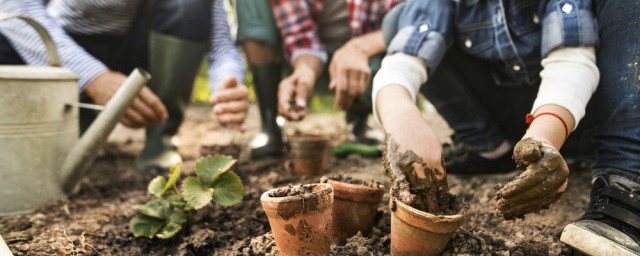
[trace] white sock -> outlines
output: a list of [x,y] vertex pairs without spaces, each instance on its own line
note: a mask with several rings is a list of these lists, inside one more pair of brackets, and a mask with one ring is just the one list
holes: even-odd
[[504,140],[500,145],[493,150],[479,153],[480,156],[486,159],[496,159],[503,156],[504,154],[508,153],[511,149],[511,143],[510,143],[506,140]]

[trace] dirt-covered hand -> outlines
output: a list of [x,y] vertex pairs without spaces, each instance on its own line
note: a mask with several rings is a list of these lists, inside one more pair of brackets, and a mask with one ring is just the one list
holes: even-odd
[[347,44],[336,51],[333,56],[329,68],[329,72],[331,80],[329,86],[331,90],[335,91],[335,104],[337,109],[345,110],[349,108],[357,97],[365,92],[371,78],[371,70],[368,63],[368,56],[360,50]]
[[[133,128],[140,128],[154,124],[158,124],[165,121],[168,116],[167,110],[159,98],[148,87],[144,86],[140,91],[120,121],[124,125]],[[85,89],[85,93],[97,104],[102,105],[106,105],[120,87],[127,77],[123,74],[118,72],[108,71],[102,73],[90,82]]]
[[522,218],[525,214],[536,212],[542,209],[546,209],[551,204],[558,200],[565,190],[567,185],[569,173],[569,168],[561,155],[553,146],[548,143],[531,138],[525,138],[515,145],[513,158],[520,168],[525,170],[523,172],[497,191],[496,196],[496,206],[498,211],[503,215],[505,219]]
[[311,95],[313,87],[315,83],[315,76],[312,71],[306,68],[297,68],[290,76],[281,81],[278,92],[278,112],[287,119],[297,121],[303,119],[307,113],[307,100]]
[[238,84],[234,77],[230,77],[222,81],[218,91],[211,96],[210,103],[214,105],[211,112],[216,116],[217,119],[222,125],[242,131],[244,131],[243,123],[246,117],[249,105],[249,94],[247,89],[244,85]]

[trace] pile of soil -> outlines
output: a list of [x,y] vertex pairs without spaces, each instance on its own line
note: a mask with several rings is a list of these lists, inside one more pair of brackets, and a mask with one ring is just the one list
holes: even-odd
[[[242,179],[246,191],[242,203],[231,207],[209,206],[196,212],[187,227],[170,240],[134,238],[128,228],[129,221],[136,213],[135,206],[143,203],[152,198],[146,191],[147,183],[156,176],[164,173],[138,172],[133,169],[135,156],[143,146],[143,131],[118,130],[93,165],[90,173],[83,179],[81,189],[64,201],[54,202],[30,214],[0,218],[0,232],[15,255],[266,255],[277,255],[267,218],[261,206],[260,195],[267,190],[292,184],[306,184],[318,182],[318,177],[305,178],[293,175],[289,162],[270,159],[249,162],[246,146],[235,170]],[[495,212],[494,184],[508,182],[509,178],[499,177],[482,177],[464,178],[449,175],[450,192],[465,198],[470,205],[467,219],[461,230],[455,233],[444,254],[449,255],[580,255],[558,240],[564,226],[582,214],[589,200],[590,176],[589,171],[573,171],[570,177],[569,187],[560,201],[538,214],[528,215],[522,220],[506,221]],[[185,122],[178,136],[181,141],[179,149],[185,159],[185,172],[193,171],[193,164],[199,156],[199,149],[208,136],[218,141],[231,141],[230,136],[245,145],[259,129],[257,113],[253,109],[246,125],[250,132],[239,136],[217,126],[210,120],[208,107],[191,107],[187,113]],[[390,243],[390,216],[388,208],[388,193],[379,207],[378,219],[371,233],[365,237],[358,235],[351,238],[345,246],[332,246],[332,255],[388,255]],[[346,173],[353,177],[366,180],[375,179],[390,187],[380,160],[350,156],[344,159],[332,159],[326,168],[326,176],[335,173]],[[342,116],[311,115],[306,121],[295,125],[321,127],[330,134],[334,145],[344,136],[345,126]],[[433,116],[427,116],[427,120],[436,120]],[[287,130],[294,126],[288,124]]]
[[321,182],[326,183],[327,183],[329,179],[337,181],[355,185],[361,185],[373,188],[384,188],[384,185],[380,182],[376,180],[366,180],[355,178],[345,174],[339,173],[341,174],[335,174],[324,176],[321,178]]
[[273,190],[267,194],[271,197],[283,197],[292,196],[305,195],[312,192],[313,186],[314,185],[304,185],[301,184],[297,185],[290,185],[285,187],[281,187]]

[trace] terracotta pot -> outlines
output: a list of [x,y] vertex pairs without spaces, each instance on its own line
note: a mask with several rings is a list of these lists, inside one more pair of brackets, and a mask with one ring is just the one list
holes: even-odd
[[330,184],[322,184],[318,183],[313,185],[312,192],[305,195],[274,197],[270,196],[270,192],[275,190],[270,190],[262,194],[261,199],[263,208],[268,218],[271,229],[277,246],[279,251],[282,255],[329,255],[331,242],[330,233],[332,219],[333,189]]
[[200,155],[203,157],[211,155],[227,155],[232,157],[235,159],[239,159],[240,154],[241,150],[240,146],[235,144],[230,144],[226,145],[202,145],[200,148]]
[[334,189],[333,220],[331,237],[334,243],[341,245],[345,244],[346,240],[361,231],[364,236],[368,234],[375,223],[378,207],[384,195],[384,186],[380,185],[376,187],[348,183],[323,177],[322,182],[326,182],[332,185]]
[[419,255],[424,256],[435,255],[440,255],[444,250],[452,234],[461,227],[467,212],[461,210],[460,213],[453,215],[435,215],[418,210],[399,201],[391,199],[391,255],[398,256]]
[[329,141],[328,137],[321,135],[300,135],[290,139],[290,146],[292,160],[295,173],[304,176],[317,176],[322,174],[329,148]]

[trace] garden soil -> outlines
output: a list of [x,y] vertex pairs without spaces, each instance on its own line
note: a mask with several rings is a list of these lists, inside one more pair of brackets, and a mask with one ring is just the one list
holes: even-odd
[[[295,184],[319,182],[319,177],[309,178],[295,176],[288,160],[269,159],[258,161],[248,161],[248,148],[244,148],[235,171],[242,177],[246,191],[242,203],[232,207],[208,206],[192,215],[190,224],[173,238],[168,240],[134,238],[128,228],[129,219],[136,214],[136,206],[152,198],[146,191],[147,183],[160,172],[136,172],[133,167],[136,153],[142,148],[145,133],[118,127],[93,164],[89,174],[81,180],[79,189],[66,200],[51,203],[27,215],[0,218],[0,232],[15,255],[279,255],[269,228],[268,220],[260,204],[260,195],[271,188]],[[470,204],[467,221],[453,236],[443,255],[581,255],[559,241],[562,228],[583,213],[589,200],[590,176],[588,169],[571,172],[568,189],[562,198],[549,209],[514,221],[506,221],[495,212],[495,184],[509,182],[509,177],[484,176],[480,177],[461,177],[449,175],[450,192],[464,197]],[[238,143],[244,146],[259,129],[258,121],[247,123],[248,132],[243,134],[220,128],[211,118],[207,107],[194,106],[188,110],[185,123],[177,136],[181,142],[179,150],[185,159],[185,170],[192,173],[202,145]],[[332,255],[388,255],[390,243],[390,217],[387,194],[380,205],[376,225],[368,236],[357,235],[349,239],[345,246],[332,246]],[[325,174],[345,173],[360,179],[377,179],[389,189],[390,181],[385,177],[381,158],[373,159],[350,156],[343,159],[330,159]],[[298,129],[328,132],[334,145],[345,139],[346,127],[342,115],[314,114],[301,123],[287,123],[286,134]],[[435,113],[428,113],[424,116],[436,129],[443,139],[451,132]],[[252,109],[249,120],[259,120],[256,111]]]

